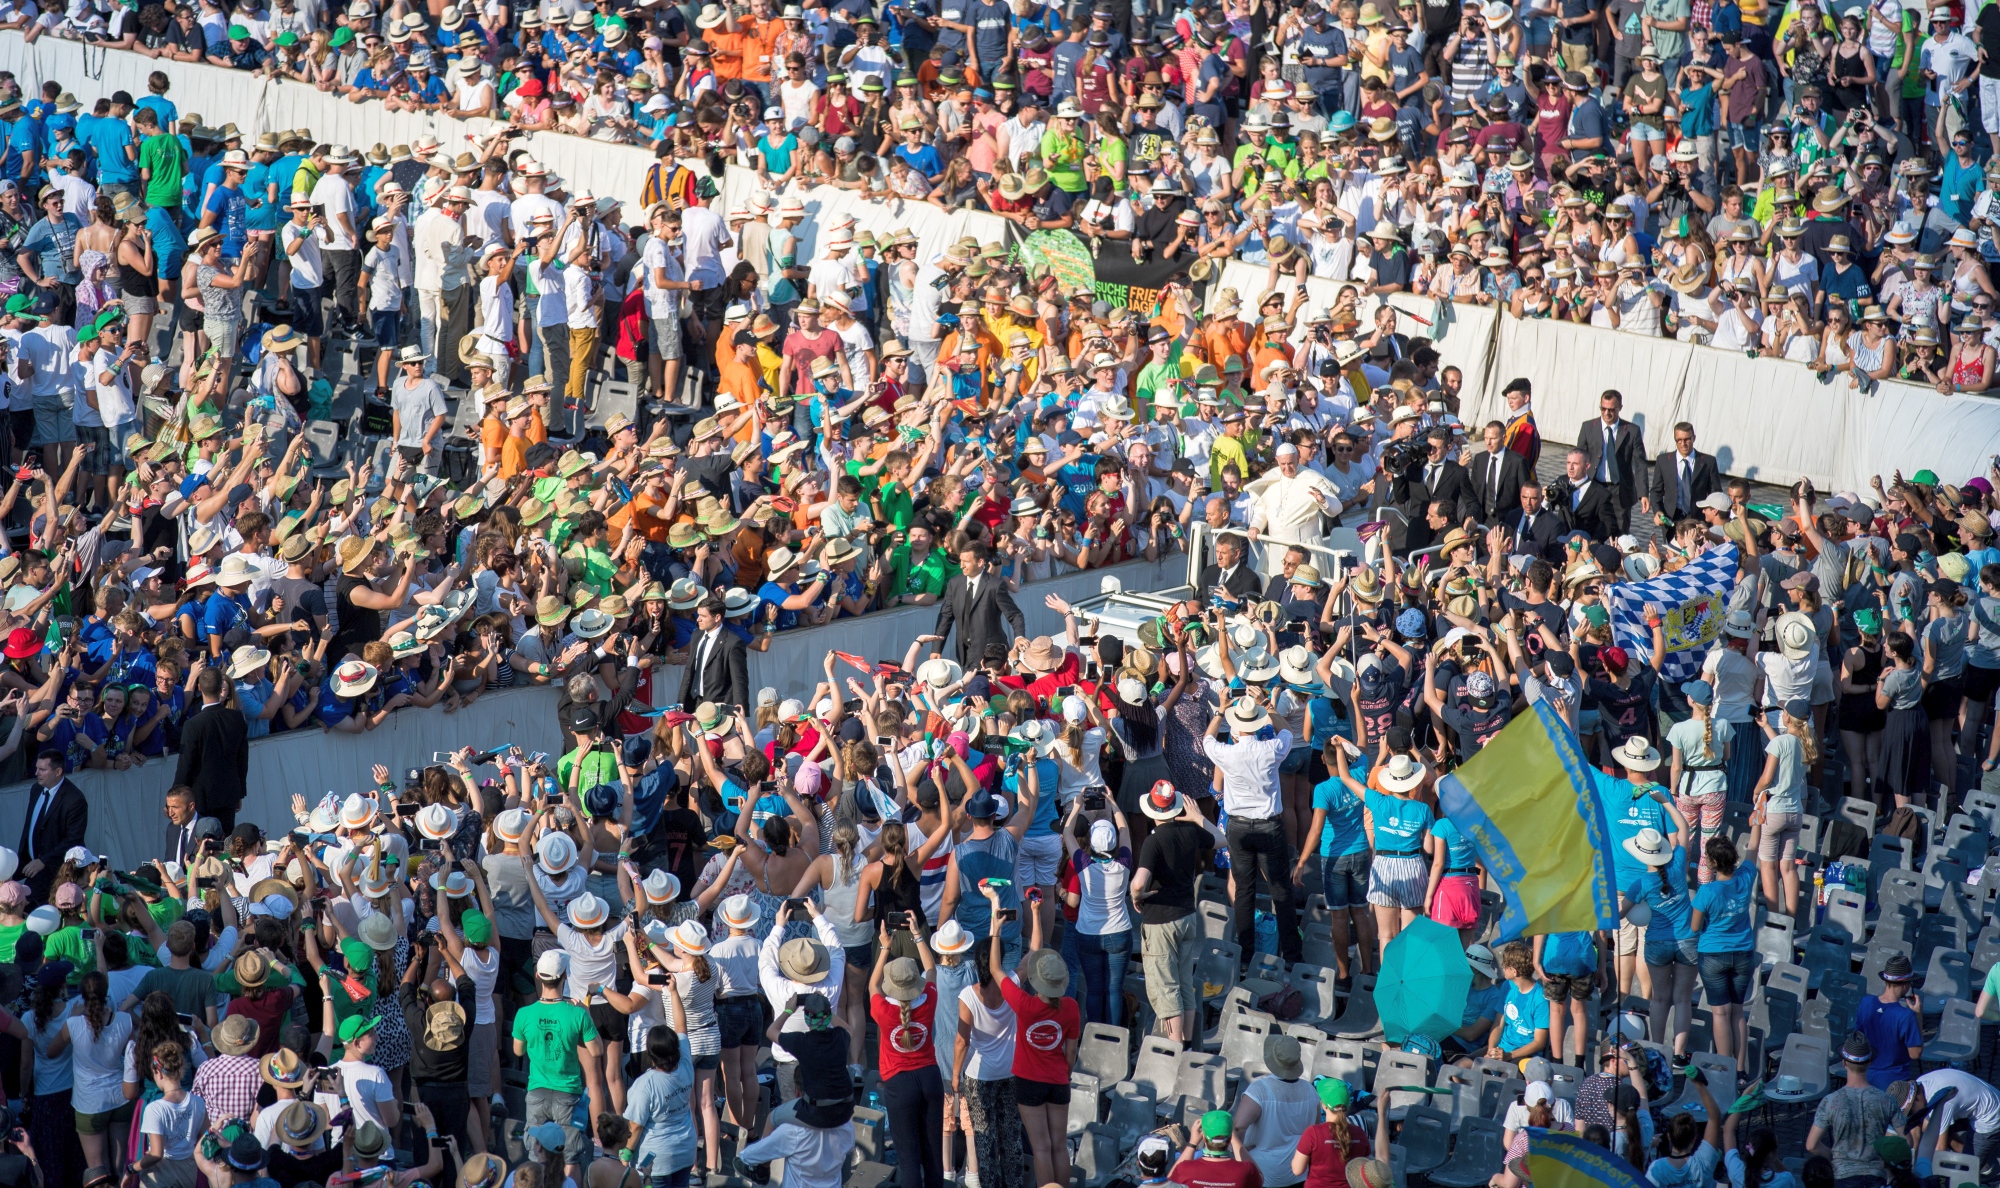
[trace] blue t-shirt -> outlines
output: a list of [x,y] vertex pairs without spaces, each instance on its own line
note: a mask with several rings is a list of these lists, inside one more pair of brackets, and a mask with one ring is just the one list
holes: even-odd
[[1086,516],[1085,504],[1091,492],[1097,490],[1098,484],[1095,468],[1098,459],[1097,455],[1084,455],[1075,462],[1062,467],[1052,477],[1064,489],[1059,504],[1081,518]]
[[21,245],[21,250],[38,253],[41,275],[72,284],[80,282],[81,274],[75,266],[75,241],[82,224],[75,215],[61,214],[59,223],[44,217],[34,223]]
[[1326,813],[1325,826],[1319,838],[1319,852],[1322,858],[1340,857],[1367,851],[1369,846],[1362,814],[1362,802],[1338,777],[1321,782],[1314,790],[1313,807]]
[[1704,914],[1705,923],[1696,947],[1699,953],[1727,953],[1748,951],[1754,948],[1751,926],[1751,902],[1757,883],[1757,872],[1751,864],[1744,862],[1730,879],[1718,879],[1701,887],[1693,897],[1692,908]]
[[[1040,836],[1054,833],[1059,807],[1055,792],[1059,778],[1058,766],[1054,758],[1037,758],[1035,762],[1039,792],[1034,816],[1025,836]],[[1020,780],[1017,774],[1010,771],[1002,777],[1001,788],[1013,798],[1014,803],[1020,803]]]
[[[42,176],[42,159],[46,152],[46,129],[40,120],[24,117],[12,124],[4,159],[0,159],[0,175],[20,182]],[[22,170],[28,152],[36,153],[36,163],[32,173],[24,176]]]
[[201,619],[197,631],[198,638],[205,643],[211,636],[224,635],[238,622],[247,618],[251,610],[247,597],[219,591],[210,595],[203,603]]
[[1445,843],[1447,850],[1446,871],[1453,874],[1469,874],[1475,869],[1476,853],[1471,842],[1447,818],[1438,818],[1431,825],[1432,836]]
[[1569,977],[1584,977],[1595,973],[1598,967],[1598,956],[1593,934],[1579,931],[1550,933],[1544,943],[1542,965],[1548,973]]
[[1432,821],[1432,809],[1423,801],[1401,799],[1370,789],[1366,796],[1365,804],[1373,819],[1377,853],[1395,856],[1409,856],[1421,850],[1422,837]]
[[1507,992],[1511,987],[1505,983],[1497,983],[1483,990],[1469,989],[1461,1022],[1461,1028],[1483,1022],[1489,1022],[1498,1018],[1504,1007]]
[[935,148],[927,144],[922,144],[914,152],[906,146],[898,146],[893,154],[929,179],[935,179],[943,170],[943,164]]
[[215,227],[222,233],[222,254],[224,259],[240,259],[247,238],[248,228],[248,200],[241,189],[224,185],[218,185],[209,191],[204,202],[204,215],[211,210],[216,213]]
[[161,130],[172,130],[178,121],[178,108],[172,101],[161,95],[149,95],[136,101],[135,108],[144,108],[151,109],[157,117]]
[[127,156],[125,151],[135,145],[129,126],[123,121],[109,118],[91,117],[79,122],[76,134],[79,142],[83,144],[95,159],[99,185],[129,183],[137,180],[136,158]]
[[1517,1050],[1532,1042],[1535,1032],[1549,1028],[1549,1004],[1541,986],[1533,983],[1525,993],[1510,981],[1506,984],[1502,1014],[1503,1021],[1500,1042],[1503,1051],[1510,1052]]
[[681,1059],[672,1073],[651,1068],[631,1084],[623,1117],[643,1129],[643,1138],[635,1150],[634,1166],[651,1157],[655,1176],[662,1177],[691,1166],[695,1156],[696,1140],[689,1098],[695,1079],[695,1066],[688,1035],[680,1035]]
[[[1678,941],[1688,936],[1691,908],[1686,875],[1686,861],[1684,847],[1676,847],[1668,864],[1659,875],[1651,871],[1624,885],[1623,892],[1630,903],[1645,902],[1653,913],[1647,927],[1647,940],[1654,942]],[[1662,887],[1661,873],[1665,876],[1666,887]]]
[[83,714],[79,719],[57,718],[49,739],[43,749],[60,750],[66,757],[69,770],[73,771],[82,766],[92,753],[109,738],[110,733],[100,714],[94,713]]
[[1856,1028],[1869,1038],[1875,1054],[1867,1073],[1868,1082],[1877,1089],[1886,1089],[1894,1081],[1910,1079],[1912,1062],[1909,1051],[1923,1047],[1920,1019],[1916,1012],[1899,1002],[1886,1004],[1878,996],[1870,995],[1862,1000],[1857,1011]]
[[[795,595],[798,591],[775,582],[768,581],[759,588],[758,595],[764,604],[778,608],[775,623],[778,630],[790,630],[798,625],[799,611],[784,608],[784,602]],[[761,625],[768,622],[764,608],[760,606],[755,617],[757,623]]]
[[1590,766],[1587,770],[1602,807],[1612,846],[1617,886],[1625,886],[1645,875],[1649,869],[1622,844],[1648,827],[1670,837],[1673,825],[1665,806],[1652,796],[1658,785],[1637,786],[1626,780],[1609,776]]

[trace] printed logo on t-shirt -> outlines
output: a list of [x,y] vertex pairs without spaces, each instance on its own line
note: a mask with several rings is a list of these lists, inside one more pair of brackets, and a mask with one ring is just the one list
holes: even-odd
[[904,1054],[914,1054],[927,1048],[931,1042],[930,1028],[915,1019],[891,1029],[889,1039],[893,1051]]
[[1035,1050],[1046,1052],[1053,1052],[1061,1046],[1063,1039],[1063,1029],[1059,1023],[1051,1019],[1044,1019],[1029,1025],[1023,1034],[1024,1039]]

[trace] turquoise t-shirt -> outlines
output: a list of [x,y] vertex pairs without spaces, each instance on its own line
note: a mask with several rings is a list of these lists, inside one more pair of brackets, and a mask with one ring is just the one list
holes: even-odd
[[1784,732],[1769,740],[1765,748],[1766,754],[1777,758],[1777,766],[1772,783],[1767,792],[1767,811],[1771,813],[1798,814],[1803,812],[1801,796],[1805,788],[1805,768],[1802,744],[1798,737],[1788,732]]
[[1362,812],[1362,802],[1337,776],[1321,783],[1314,788],[1313,807],[1326,813],[1325,825],[1319,839],[1319,852],[1322,858],[1340,857],[1367,851],[1369,847]]
[[1694,894],[1692,908],[1705,914],[1705,925],[1698,942],[1698,953],[1725,953],[1749,951],[1754,947],[1751,928],[1751,902],[1757,883],[1757,875],[1754,864],[1745,862],[1728,880],[1719,879],[1703,886]]
[[1605,775],[1595,767],[1589,767],[1588,772],[1600,801],[1612,843],[1617,885],[1626,885],[1644,875],[1648,868],[1625,848],[1623,842],[1636,837],[1645,828],[1652,828],[1664,835],[1672,835],[1673,825],[1664,805],[1652,796],[1660,787],[1654,784],[1636,785],[1626,780]]
[[[1036,763],[1039,791],[1035,814],[1025,836],[1045,836],[1055,831],[1059,809],[1055,792],[1059,775],[1057,764],[1053,758],[1037,758]],[[1014,797],[1017,802],[1020,796],[1020,781],[1017,775],[1009,773],[1001,781],[1002,789]]]
[[[1659,873],[1649,871],[1638,879],[1624,886],[1623,893],[1630,903],[1645,902],[1653,912],[1646,934],[1649,941],[1657,943],[1682,940],[1689,935],[1691,904],[1686,876],[1686,860],[1684,847],[1675,847],[1668,865]],[[1666,883],[1662,887],[1662,874]]]
[[1444,842],[1447,847],[1446,872],[1454,874],[1467,874],[1472,872],[1476,864],[1476,854],[1472,844],[1448,818],[1439,818],[1432,823],[1431,832],[1433,837]]
[[1465,1008],[1462,1016],[1461,1027],[1470,1026],[1477,1023],[1498,1018],[1504,1006],[1506,993],[1510,987],[1504,983],[1499,983],[1482,990],[1476,989],[1468,991]]
[[1595,973],[1598,967],[1598,956],[1593,934],[1579,931],[1550,933],[1545,941],[1542,962],[1544,970],[1550,973],[1567,977],[1583,977]]
[[1432,810],[1426,802],[1398,798],[1372,789],[1367,792],[1365,804],[1373,817],[1377,854],[1397,856],[1414,855],[1421,851],[1421,840],[1432,820]]
[[1525,1046],[1533,1040],[1535,1031],[1549,1028],[1549,1005],[1541,986],[1535,983],[1524,993],[1510,981],[1506,985],[1505,997],[1502,1013],[1503,1022],[1500,1043],[1503,1050],[1510,1052]]

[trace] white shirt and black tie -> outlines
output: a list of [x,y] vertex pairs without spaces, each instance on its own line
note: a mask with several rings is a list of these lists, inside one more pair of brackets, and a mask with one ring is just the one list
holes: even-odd
[[1603,441],[1597,480],[1612,485],[1618,481],[1614,455],[1617,426],[1616,422],[1607,423],[1601,421]]

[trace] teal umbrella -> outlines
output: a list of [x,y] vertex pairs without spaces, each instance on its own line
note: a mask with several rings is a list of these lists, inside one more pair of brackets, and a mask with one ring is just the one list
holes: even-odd
[[1438,1040],[1460,1029],[1472,976],[1457,930],[1420,916],[1393,938],[1386,948],[1373,994],[1386,1041],[1399,1044],[1417,1033]]

